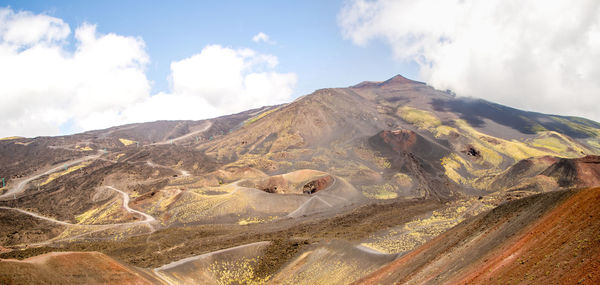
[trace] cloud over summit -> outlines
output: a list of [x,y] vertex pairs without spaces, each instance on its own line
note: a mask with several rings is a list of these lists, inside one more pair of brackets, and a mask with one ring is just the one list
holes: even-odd
[[381,40],[390,45],[398,60],[414,60],[420,65],[421,78],[438,89],[452,89],[460,95],[479,97],[516,107],[551,113],[585,116],[600,121],[600,115],[595,108],[600,102],[600,2],[592,0],[582,1],[517,1],[511,0],[471,1],[438,1],[434,0],[414,1],[402,0],[398,1],[384,0],[371,1],[355,0],[348,2],[338,15],[338,21],[344,36],[361,46],[375,40]]

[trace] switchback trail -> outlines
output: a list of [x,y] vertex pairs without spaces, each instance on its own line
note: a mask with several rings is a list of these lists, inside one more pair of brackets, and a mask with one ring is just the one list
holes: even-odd
[[100,150],[99,153],[95,155],[91,155],[74,160],[67,162],[63,163],[60,165],[52,168],[42,173],[31,176],[25,179],[20,182],[14,187],[10,188],[5,194],[0,195],[0,200],[14,200],[16,194],[19,194],[24,191],[26,185],[30,182],[42,176],[50,174],[61,170],[65,168],[88,160],[97,159],[105,152]]
[[185,139],[197,134],[204,132],[209,129],[212,125],[212,122],[208,121],[207,121],[205,125],[202,129],[191,132],[179,137],[158,142],[150,144],[151,145],[163,145],[173,143],[177,141]]

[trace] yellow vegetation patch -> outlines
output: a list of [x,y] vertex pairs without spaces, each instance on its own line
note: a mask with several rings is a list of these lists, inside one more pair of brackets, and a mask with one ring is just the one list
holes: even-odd
[[403,107],[398,108],[397,114],[404,120],[418,127],[418,128],[427,130],[434,134],[437,137],[445,136],[449,135],[453,132],[458,132],[455,128],[448,126],[442,124],[441,120],[431,113],[425,110],[421,110],[406,106],[401,106]]
[[363,191],[362,190],[363,195],[369,198],[374,199],[378,199],[382,200],[389,199],[393,199],[398,197],[395,187],[389,184],[385,184],[381,185],[375,185],[363,186],[361,187]]
[[463,120],[457,120],[456,122],[460,129],[466,132],[466,135],[472,137],[474,142],[480,141],[483,146],[493,151],[507,155],[517,161],[528,158],[549,155],[555,155],[555,153],[534,148],[524,143],[517,140],[506,140],[484,134],[476,130]]
[[91,163],[89,162],[82,162],[82,163],[75,166],[70,167],[63,171],[50,174],[46,181],[40,184],[41,186],[45,185],[49,183],[55,179],[59,177],[70,173],[85,167],[89,165]]
[[81,151],[93,151],[93,149],[91,147],[87,146],[82,147],[80,146],[76,146],[77,149]]
[[134,143],[136,143],[136,141],[125,139],[123,138],[119,138],[119,140],[122,144],[126,146],[130,145]]
[[[487,135],[476,130],[463,120],[456,120],[455,122],[461,135],[468,139],[468,144],[481,154],[479,158],[474,158],[468,161],[459,155],[453,154],[443,158],[441,163],[445,170],[445,174],[452,180],[460,184],[470,184],[475,187],[486,187],[484,179],[472,179],[468,177],[482,177],[500,173],[503,169],[498,168],[504,161],[506,157],[511,158],[514,162],[532,157],[538,157],[547,155],[558,156],[576,155],[572,152],[569,153],[561,151],[569,148],[574,149],[582,149],[575,144],[560,149],[558,145],[563,145],[570,140],[561,135],[559,141],[549,140],[526,141],[524,142],[516,140],[507,140]],[[485,165],[484,169],[478,169],[475,164]],[[550,147],[540,148],[541,144],[550,145]],[[460,169],[467,171],[461,175]],[[558,142],[562,139],[565,142]],[[467,178],[465,174],[469,174]]]
[[455,128],[443,125],[439,125],[441,126],[436,127],[434,131],[433,132],[436,137],[447,136],[451,134],[453,132],[459,132]]
[[[203,219],[213,218],[217,216],[232,214],[237,213],[243,209],[248,208],[248,201],[240,197],[236,193],[231,193],[216,195],[205,195],[197,193],[194,191],[189,191],[184,195],[172,196],[157,203],[161,211],[168,211],[175,214],[170,220],[174,222],[186,223],[193,222]],[[225,191],[231,191],[228,186],[211,188],[220,192]]]
[[21,139],[24,137],[16,136],[9,136],[11,137],[6,137],[0,138],[0,140],[12,140],[17,139]]
[[554,152],[560,155],[567,156],[577,156],[583,153],[589,153],[589,151],[577,143],[562,134],[551,131],[542,133],[538,138],[536,138],[531,141],[531,145],[537,147],[544,148]]
[[263,155],[251,154],[245,154],[236,161],[232,163],[227,165],[227,167],[231,167],[235,166],[240,167],[251,167],[260,169],[265,170],[274,170],[278,169],[278,162],[269,159]]
[[552,119],[566,125],[570,128],[575,130],[579,132],[581,132],[593,137],[600,137],[600,129],[598,129],[584,125],[585,124],[576,123],[572,121],[571,120],[579,121],[583,123],[585,120],[580,118],[572,117],[569,119],[564,118],[555,116],[551,116]]
[[404,120],[420,128],[425,129],[433,129],[436,127],[441,125],[441,121],[435,116],[429,112],[421,110],[406,106],[401,106],[398,110],[397,114]]
[[246,225],[250,224],[263,223],[271,221],[277,218],[276,216],[268,216],[270,217],[263,218],[255,217],[251,217],[239,220],[238,223],[240,225]]
[[270,150],[272,152],[279,152],[285,150],[290,147],[293,146],[300,146],[303,144],[304,140],[299,134],[295,133],[290,134],[288,133],[283,133],[278,136],[278,137],[273,143]]
[[600,153],[600,140],[596,139],[591,139],[587,140],[587,142],[591,147],[595,148],[594,151],[596,154]]
[[[480,154],[484,161],[495,167],[498,167],[503,161],[504,160],[502,156],[498,152],[493,150],[490,146],[490,145],[483,142],[484,144],[480,143],[476,140],[472,140],[470,143],[472,147],[474,147]],[[472,169],[467,169],[470,170]]]
[[221,285],[230,284],[266,284],[271,277],[271,275],[260,279],[256,274],[254,269],[258,264],[258,260],[255,258],[246,258],[241,260],[229,261],[216,261],[210,264],[209,270],[216,278],[217,284]]
[[119,222],[118,218],[124,215],[125,213],[121,203],[115,201],[111,201],[102,205],[99,207],[91,209],[84,213],[75,217],[78,224],[84,224],[88,225],[99,224],[103,224],[113,222]]
[[285,267],[284,271],[280,272],[273,281],[274,284],[298,285],[329,284],[350,284],[365,275],[376,269],[369,265],[365,266],[365,262],[362,260],[343,253],[339,253],[329,249],[321,247],[314,250],[305,252],[301,256],[294,260],[292,264]]
[[244,125],[248,125],[253,123],[270,114],[278,110],[279,108],[280,107],[276,108],[263,112],[256,116],[245,121]]
[[465,160],[453,152],[452,154],[443,158],[441,164],[445,170],[445,175],[455,182],[461,184],[465,184],[469,181],[461,175],[458,171],[462,166],[469,164]]
[[418,218],[399,227],[392,229],[381,235],[375,237],[369,242],[362,243],[363,246],[369,247],[379,251],[392,254],[410,251],[442,233],[461,222],[465,219],[467,214],[473,216],[485,211],[492,209],[494,206],[490,204],[486,204],[476,199],[472,199],[450,203],[446,209],[433,212],[430,217],[422,218]]
[[400,187],[405,188],[409,187],[411,186],[413,182],[411,177],[406,174],[402,173],[397,173],[394,175],[394,179],[395,181]]
[[357,156],[361,159],[367,161],[373,162],[375,165],[381,169],[386,169],[391,167],[391,163],[387,158],[377,155],[376,153],[369,149],[365,147],[361,147],[359,148],[355,148],[354,151]]

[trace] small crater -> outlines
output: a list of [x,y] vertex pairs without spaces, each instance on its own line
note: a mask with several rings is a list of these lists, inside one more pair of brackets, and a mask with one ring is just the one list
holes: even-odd
[[480,151],[471,146],[470,145],[466,151],[465,151],[468,156],[479,157],[481,157]]
[[313,194],[324,189],[325,189],[331,185],[333,181],[332,177],[328,175],[309,182],[303,186],[303,193],[308,194]]

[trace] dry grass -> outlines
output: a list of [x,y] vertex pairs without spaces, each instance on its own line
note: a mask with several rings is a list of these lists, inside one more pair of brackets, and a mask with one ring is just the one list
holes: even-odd
[[442,124],[441,120],[431,113],[427,111],[421,110],[406,106],[401,106],[403,107],[398,108],[397,114],[405,121],[414,125],[421,129],[427,130],[434,134],[437,137],[447,136],[454,132],[458,132],[455,128],[448,126]]
[[256,258],[242,258],[244,259],[229,261],[216,261],[210,264],[209,270],[216,278],[217,284],[221,285],[238,284],[267,284],[267,282],[271,276],[259,277],[254,270],[258,264],[259,260]]
[[122,144],[126,146],[130,145],[134,143],[135,143],[137,142],[132,140],[121,138],[119,138],[119,140]]
[[393,199],[398,197],[397,190],[393,185],[385,183],[387,184],[361,186],[363,195],[369,198],[382,200]]
[[0,140],[8,140],[21,139],[25,137],[15,136],[9,136],[11,137],[6,137],[0,138]]
[[276,108],[263,112],[256,116],[245,121],[244,124],[244,125],[248,125],[253,123],[274,112],[281,108],[279,107],[277,108]]
[[87,161],[85,162],[81,162],[83,163],[68,168],[65,170],[61,172],[57,172],[50,174],[46,180],[39,185],[43,186],[49,183],[57,178],[83,168],[89,165],[92,162]]
[[566,157],[576,157],[584,153],[590,153],[591,151],[575,142],[567,137],[561,134],[556,132],[549,131],[547,132],[542,132],[539,137],[534,139],[529,143],[533,146],[541,148],[544,148]]
[[369,242],[361,243],[363,245],[385,253],[398,253],[410,251],[421,245],[463,221],[469,215],[473,216],[493,208],[492,203],[483,203],[474,198],[469,200],[457,201],[449,204],[442,210],[433,211],[431,215],[427,217],[415,219],[399,227],[394,228],[381,235],[376,235]]

